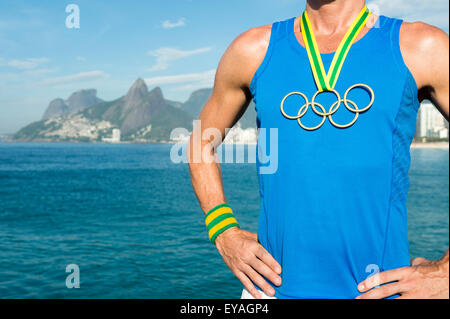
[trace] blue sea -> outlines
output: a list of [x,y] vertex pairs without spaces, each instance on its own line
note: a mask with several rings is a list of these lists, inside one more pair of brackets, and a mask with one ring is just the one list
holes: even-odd
[[[24,144],[0,143],[0,298],[239,298],[242,286],[224,264],[219,254],[208,241],[202,214],[192,190],[186,165],[172,163],[169,157],[170,145],[36,144]],[[429,149],[414,149],[412,153],[411,186],[408,203],[411,256],[421,256],[431,259],[439,259],[448,247],[449,225],[449,150]],[[237,216],[244,229],[256,232],[259,198],[255,164],[225,164],[223,168],[224,183],[228,200],[235,209]],[[80,269],[80,289],[66,288],[66,267],[70,264],[77,264]]]

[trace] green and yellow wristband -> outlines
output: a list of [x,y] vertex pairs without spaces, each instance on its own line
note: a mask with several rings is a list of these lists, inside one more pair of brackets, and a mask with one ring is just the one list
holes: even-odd
[[227,230],[233,227],[240,227],[237,221],[234,216],[233,212],[230,206],[226,204],[221,204],[212,209],[207,213],[205,221],[208,232],[209,238],[214,245],[217,237],[218,236]]

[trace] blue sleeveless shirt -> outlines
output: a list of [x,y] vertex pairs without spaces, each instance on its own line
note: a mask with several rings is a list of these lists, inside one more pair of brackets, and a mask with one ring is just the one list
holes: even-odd
[[[361,113],[353,126],[344,129],[333,126],[327,118],[320,129],[313,131],[303,130],[295,120],[289,120],[281,113],[280,104],[285,95],[294,91],[303,92],[310,100],[317,90],[306,51],[294,35],[294,18],[273,24],[270,42],[265,58],[253,78],[250,89],[256,105],[258,127],[266,130],[265,148],[276,150],[270,138],[277,137],[277,170],[270,174],[262,174],[260,169],[266,165],[259,159],[257,163],[261,198],[261,207],[258,233],[260,242],[282,266],[283,285],[275,288],[277,298],[354,298],[359,295],[356,285],[374,273],[410,265],[407,220],[406,200],[409,184],[410,147],[415,131],[417,113],[419,106],[416,83],[403,61],[399,44],[399,32],[402,21],[381,16],[376,25],[360,40],[354,43],[344,64],[335,88],[342,97],[348,88],[357,83],[369,84],[375,94],[374,104],[368,111]],[[371,100],[366,90],[356,88],[347,95],[361,110]],[[355,115],[342,105],[332,118],[337,124],[351,123]],[[300,96],[294,96],[285,103],[285,112],[295,116],[304,102]],[[310,108],[301,120],[304,125],[312,127],[320,123],[323,117],[316,115]],[[337,99],[332,93],[321,93],[317,99],[327,111]],[[334,54],[322,54],[325,70],[329,69]],[[277,134],[271,132],[271,128],[277,129]]]

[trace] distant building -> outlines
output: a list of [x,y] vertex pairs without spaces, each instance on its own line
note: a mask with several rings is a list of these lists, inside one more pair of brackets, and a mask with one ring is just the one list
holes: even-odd
[[120,142],[121,140],[121,133],[120,129],[113,129],[112,134],[112,140],[116,142]]
[[427,101],[422,103],[418,113],[418,117],[417,121],[415,138],[418,139],[430,138],[447,139],[449,136],[449,132],[448,123],[440,112],[429,102]]
[[112,137],[110,138],[102,138],[103,142],[112,143],[120,143],[121,139],[121,133],[120,129],[113,129],[112,132]]

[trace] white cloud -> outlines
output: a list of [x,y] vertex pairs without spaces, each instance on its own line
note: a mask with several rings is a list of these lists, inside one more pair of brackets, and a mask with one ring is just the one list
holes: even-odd
[[185,18],[180,18],[179,20],[175,22],[171,22],[170,20],[163,21],[162,26],[165,29],[170,29],[179,27],[183,27],[186,26],[186,22]]
[[86,61],[86,58],[82,56],[76,56],[75,59],[76,60],[80,62],[82,62]]
[[27,58],[22,60],[14,59],[7,62],[7,65],[11,67],[23,70],[29,69],[33,69],[44,63],[48,62],[50,60],[46,58]]
[[[57,67],[52,69],[46,68],[40,68],[38,69],[33,69],[23,70],[11,72],[4,72],[0,73],[0,90],[8,86],[8,90],[20,87],[28,86],[34,81],[48,74],[58,71]],[[0,63],[1,66],[1,60]]]
[[156,57],[156,64],[147,71],[152,72],[165,70],[169,67],[171,62],[190,56],[199,54],[207,52],[212,49],[208,47],[191,50],[180,50],[173,48],[166,47],[164,48],[160,48],[156,50],[150,51],[147,53],[150,55]]
[[449,4],[448,0],[372,0],[367,3],[374,13],[403,19],[408,22],[421,21],[437,26],[444,29],[448,30],[449,26]]
[[91,71],[89,72],[83,72],[75,74],[59,77],[48,78],[38,83],[38,86],[54,86],[59,85],[70,84],[82,81],[89,81],[107,78],[110,75],[102,71]]
[[144,79],[147,85],[150,87],[161,86],[166,96],[170,99],[179,101],[186,100],[192,92],[198,89],[207,88],[213,87],[216,70],[212,69],[204,72],[196,73],[180,74],[176,75],[166,76],[152,77]]
[[211,87],[213,84],[216,71],[215,69],[204,72],[198,73],[183,74],[170,76],[165,76],[146,78],[145,81],[148,86],[168,85],[173,84],[199,85],[206,87]]
[[25,75],[36,76],[44,75],[50,73],[56,72],[57,70],[56,68],[52,69],[45,68],[41,69],[36,69],[27,71],[24,73]]

